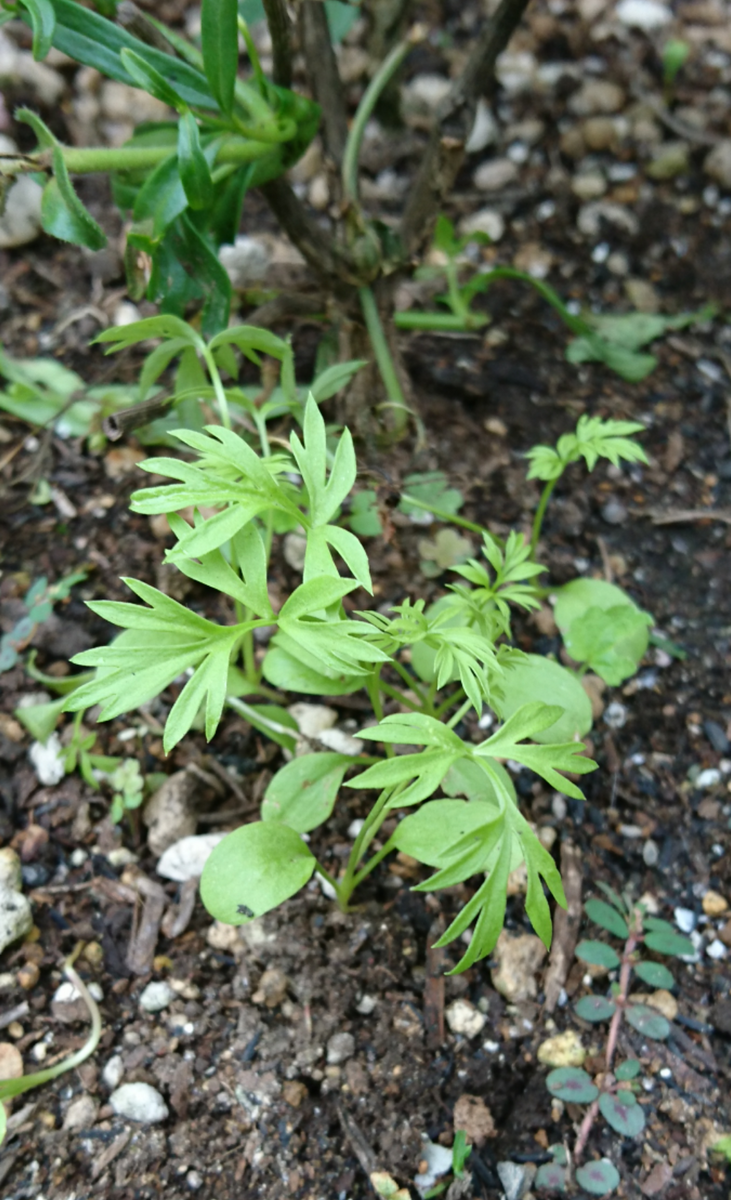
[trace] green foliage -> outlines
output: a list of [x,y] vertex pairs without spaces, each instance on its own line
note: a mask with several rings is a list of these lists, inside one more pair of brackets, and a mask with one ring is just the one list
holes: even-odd
[[601,580],[582,578],[573,581],[558,590],[554,614],[569,653],[574,660],[592,670],[611,686],[617,686],[636,672],[649,644],[649,628],[654,621],[650,614],[640,610],[620,588]]
[[588,469],[592,470],[600,459],[606,459],[616,466],[622,461],[647,463],[646,452],[629,436],[645,428],[638,422],[609,420],[583,415],[579,418],[575,432],[562,435],[555,448],[541,445],[532,448],[526,455],[531,464],[528,473],[528,479],[538,479],[545,482],[558,479],[569,465],[583,458]]
[[[204,871],[201,894],[210,912],[227,924],[251,920],[295,894],[316,872],[331,885],[344,908],[358,883],[393,849],[410,853],[434,872],[415,886],[422,891],[450,888],[477,876],[477,887],[437,944],[457,943],[472,925],[472,940],[454,969],[461,972],[491,951],[503,926],[508,875],[523,863],[527,877],[526,913],[546,946],[551,936],[550,897],[565,904],[558,868],[522,814],[504,759],[522,765],[568,796],[583,798],[573,779],[596,768],[574,736],[584,725],[554,680],[544,681],[510,707],[502,689],[525,656],[507,646],[513,610],[538,607],[537,566],[523,537],[512,532],[503,545],[484,531],[482,557],[458,566],[448,595],[427,611],[423,600],[406,600],[387,611],[356,611],[344,602],[351,592],[373,593],[368,560],[359,539],[339,522],[356,480],[356,458],[349,430],[328,430],[312,393],[303,406],[294,382],[290,346],[268,332],[236,325],[207,340],[171,313],[106,332],[101,340],[116,350],[155,336],[163,339],[148,356],[142,374],[142,396],[176,357],[189,380],[204,367],[223,416],[233,413],[237,390],[223,388],[219,371],[236,372],[236,355],[270,354],[281,362],[281,396],[249,409],[261,447],[221,424],[174,433],[187,457],[156,457],[141,465],[163,481],[133,493],[131,508],[141,514],[166,513],[175,542],[165,557],[185,575],[216,590],[232,612],[227,624],[208,620],[143,581],[124,580],[139,603],[92,601],[92,610],[123,630],[109,646],[84,651],[74,661],[95,671],[64,699],[64,709],[79,712],[97,704],[105,721],[148,702],[175,684],[162,741],[167,752],[195,725],[212,739],[227,705],[295,756],[274,774],[263,800],[260,821],[237,830],[220,842]],[[380,754],[376,757],[319,751],[303,753],[292,716],[261,680],[286,691],[332,695],[366,689],[376,720],[359,733]],[[340,878],[331,876],[301,839],[328,820],[343,786],[378,793]],[[275,612],[267,588],[268,562],[276,526],[301,530],[305,543],[303,577]],[[135,762],[105,766],[114,794],[113,817],[136,805],[143,793]],[[456,731],[470,707],[479,717],[489,703],[504,721],[480,743]],[[265,422],[287,413],[297,425],[273,453]],[[78,761],[93,777],[93,743],[79,731]],[[357,363],[319,376],[322,393],[328,395]],[[385,818],[398,816],[393,834],[365,858]],[[254,654],[254,631],[274,627],[262,659]],[[384,716],[382,695],[398,700],[403,711]],[[408,649],[416,678],[400,659]]]
[[73,586],[86,578],[85,573],[75,573],[49,586],[46,577],[41,577],[34,582],[24,598],[25,613],[18,620],[12,630],[0,636],[0,673],[11,669],[18,661],[22,650],[26,648],[34,636],[39,625],[43,624],[51,615],[54,605],[67,599]]
[[[216,255],[220,244],[234,239],[247,189],[278,177],[301,156],[317,131],[321,111],[314,102],[269,82],[257,70],[250,84],[238,79],[238,16],[236,0],[205,0],[202,6],[201,50],[158,22],[154,22],[171,47],[169,54],[146,43],[111,20],[70,0],[25,0],[18,13],[32,26],[34,56],[43,59],[52,46],[109,78],[142,89],[175,110],[179,120],[140,126],[126,145],[113,151],[99,147],[77,151],[61,145],[37,115],[22,109],[15,115],[32,126],[38,140],[38,154],[18,162],[18,169],[45,169],[51,172],[42,196],[41,219],[46,233],[94,250],[106,245],[106,237],[83,204],[71,183],[70,172],[113,171],[115,199],[123,212],[131,211],[133,223],[128,235],[131,293],[160,301],[162,310],[182,315],[189,300],[203,300],[202,327],[209,335],[227,326],[232,286]],[[151,271],[144,281],[137,279],[132,263],[141,250],[150,257]]]
[[669,39],[663,47],[662,52],[663,80],[666,91],[672,88],[679,73],[690,56],[691,48],[688,43],[680,39]]
[[570,741],[576,736],[582,737],[590,730],[592,723],[591,703],[586,692],[579,681],[573,673],[553,660],[542,656],[530,654],[510,667],[501,683],[501,693],[496,702],[496,708],[502,718],[507,718],[532,697],[538,694],[548,695],[563,710],[555,724],[535,736],[537,741]]
[[576,1180],[578,1184],[591,1194],[601,1196],[605,1195],[616,1189],[620,1181],[619,1173],[614,1165],[606,1157],[576,1168]]
[[599,1090],[593,1082],[587,1072],[579,1068],[563,1067],[551,1071],[547,1077],[546,1084],[551,1095],[566,1102],[581,1103],[590,1103],[598,1096]]
[[[465,502],[460,490],[449,486],[446,476],[440,470],[424,473],[418,473],[406,476],[403,482],[404,494],[399,504],[400,511],[418,522],[425,512],[436,511],[443,515],[452,516],[459,512]],[[419,501],[418,508],[411,500]]]
[[711,319],[716,314],[715,306],[709,305],[695,313],[684,313],[673,317],[637,312],[615,315],[584,314],[583,321],[589,327],[586,332],[572,341],[567,348],[566,357],[571,363],[603,362],[628,382],[639,382],[653,371],[658,359],[652,354],[640,352],[641,348],[660,337],[669,330],[681,329],[693,324]]
[[114,793],[110,810],[110,819],[114,824],[118,824],[126,813],[137,809],[141,806],[144,796],[145,780],[141,773],[139,763],[136,759],[125,758],[108,775],[108,782]]

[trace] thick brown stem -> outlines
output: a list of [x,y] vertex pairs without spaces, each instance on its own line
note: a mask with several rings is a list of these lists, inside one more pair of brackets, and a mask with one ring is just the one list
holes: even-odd
[[324,5],[316,0],[304,0],[300,12],[300,27],[302,44],[308,76],[315,98],[322,107],[324,139],[327,151],[339,167],[342,162],[348,131],[345,99],[332,44]]
[[303,256],[321,282],[340,296],[361,284],[358,268],[346,251],[336,245],[335,241],[312,220],[288,183],[280,178],[261,186],[262,193],[281,227]]
[[275,84],[287,88],[291,88],[293,58],[291,32],[291,22],[287,10],[285,0],[263,0],[263,5],[270,34],[272,39],[273,61],[273,79]]
[[471,53],[463,72],[439,107],[429,143],[401,224],[401,239],[407,254],[413,255],[429,237],[434,223],[453,184],[464,157],[466,143],[474,121],[478,98],[492,87],[496,58],[505,49],[530,0],[501,0],[499,7],[487,23]]

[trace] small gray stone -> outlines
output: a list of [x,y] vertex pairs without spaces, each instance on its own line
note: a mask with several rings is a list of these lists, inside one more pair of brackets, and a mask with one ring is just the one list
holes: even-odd
[[615,15],[618,20],[627,26],[640,29],[646,32],[660,28],[670,23],[673,19],[673,15],[670,9],[654,0],[621,0],[615,10]]
[[219,251],[219,260],[229,276],[232,286],[236,289],[242,290],[264,277],[270,264],[271,257],[266,247],[260,241],[241,234],[232,245],[222,245]]
[[525,1166],[509,1161],[497,1163],[497,1172],[504,1190],[505,1200],[518,1200],[521,1195],[526,1175]]
[[20,893],[10,889],[0,887],[0,953],[8,946],[12,944],[29,933],[33,926],[33,918],[30,904],[26,897]]
[[151,981],[142,992],[139,999],[140,1007],[148,1013],[155,1013],[161,1011],[167,1007],[175,997],[176,993],[166,981]]
[[328,1065],[338,1065],[346,1061],[352,1057],[355,1052],[355,1038],[351,1033],[345,1032],[340,1032],[331,1036],[327,1043],[327,1054],[326,1056]]
[[218,832],[185,837],[166,849],[156,866],[157,873],[165,878],[178,882],[184,882],[192,878],[201,877],[205,863],[213,849],[227,834]]
[[7,193],[4,209],[0,215],[0,249],[7,249],[21,246],[33,241],[41,233],[41,198],[43,189],[36,180],[22,174],[10,187]]
[[496,142],[499,136],[499,128],[491,110],[482,97],[478,101],[473,127],[466,144],[465,149],[468,154],[477,153]]
[[626,520],[628,515],[628,511],[623,503],[617,499],[611,499],[601,508],[601,514],[604,521],[609,524],[614,525],[622,525]]
[[187,1188],[191,1191],[198,1191],[203,1185],[203,1179],[200,1173],[195,1170],[191,1170],[187,1173],[185,1182]]
[[713,179],[722,189],[731,191],[731,139],[723,139],[709,153],[703,163],[703,169],[706,175]]
[[619,729],[625,725],[628,716],[628,712],[625,706],[617,701],[615,701],[608,705],[604,712],[603,717],[604,723],[611,728]]
[[517,165],[508,158],[498,158],[486,162],[480,165],[476,170],[473,177],[475,187],[482,191],[491,192],[499,191],[513,184],[517,181],[519,173]]
[[695,780],[695,787],[699,789],[708,789],[718,786],[722,780],[722,776],[720,770],[716,768],[709,768],[700,772]]
[[169,1114],[168,1109],[159,1091],[147,1083],[141,1082],[134,1082],[122,1085],[113,1092],[109,1099],[110,1104],[117,1115],[144,1124],[153,1124],[166,1120]]
[[16,851],[7,845],[0,849],[0,890],[7,890],[15,892],[21,891],[22,885],[22,872],[20,858]]
[[114,1055],[106,1063],[102,1071],[102,1080],[104,1084],[110,1091],[114,1091],[120,1084],[124,1074],[124,1067],[121,1055]]
[[71,1101],[64,1118],[63,1129],[67,1131],[77,1131],[91,1127],[95,1122],[98,1109],[98,1102],[90,1094],[84,1094]]
[[589,79],[571,97],[568,103],[569,110],[578,116],[587,117],[598,115],[609,115],[621,111],[625,101],[625,93],[619,85],[607,80]]
[[690,148],[687,143],[680,141],[673,141],[660,144],[655,150],[651,160],[646,168],[646,172],[649,177],[657,181],[661,181],[674,178],[679,175],[685,174],[689,171],[690,163]]
[[459,225],[459,231],[463,236],[479,232],[484,233],[494,242],[500,241],[505,231],[505,221],[500,212],[491,208],[483,208],[472,214],[463,218]]
[[656,842],[652,839],[648,839],[643,846],[643,859],[647,867],[652,867],[656,865],[659,859],[659,848]]
[[637,216],[627,208],[617,204],[605,201],[596,201],[582,206],[577,217],[577,226],[580,232],[586,236],[593,238],[597,238],[601,235],[603,222],[620,230],[633,237],[638,232],[639,224]]
[[706,735],[711,744],[716,751],[723,755],[727,754],[731,747],[727,735],[719,724],[711,720],[707,720],[703,722],[703,728]]
[[599,171],[581,171],[572,179],[571,188],[574,195],[583,202],[596,200],[607,192],[607,183],[603,174]]

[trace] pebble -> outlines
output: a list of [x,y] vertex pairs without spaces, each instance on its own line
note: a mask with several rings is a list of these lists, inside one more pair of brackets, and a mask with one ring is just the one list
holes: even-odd
[[486,234],[493,242],[497,242],[503,237],[505,230],[505,222],[501,213],[494,209],[484,208],[462,219],[459,225],[459,232],[463,235],[470,235],[478,232]]
[[690,167],[690,148],[687,143],[679,141],[661,143],[655,150],[651,160],[645,169],[648,176],[657,181],[661,181],[671,179],[688,172]]
[[728,737],[723,729],[717,722],[710,720],[703,721],[703,729],[710,743],[717,752],[724,755],[728,753],[731,748]]
[[112,324],[116,327],[123,327],[131,325],[135,323],[141,319],[142,315],[138,307],[130,301],[122,300],[115,307],[112,314]]
[[336,710],[328,706],[301,702],[290,705],[287,711],[293,717],[302,736],[309,739],[317,739],[324,731],[332,729],[338,719],[338,714]]
[[8,846],[0,848],[0,888],[12,891],[19,892],[22,886],[22,871],[20,858],[16,851]]
[[711,959],[720,960],[728,956],[728,949],[720,939],[714,939],[706,948],[706,953]]
[[600,237],[604,223],[633,236],[638,232],[639,224],[637,216],[627,208],[615,203],[603,201],[596,201],[584,205],[580,208],[577,218],[577,227],[583,235],[593,238]]
[[474,186],[482,191],[493,192],[502,190],[517,181],[519,174],[518,166],[508,158],[504,157],[490,160],[480,165],[475,171],[473,177]]
[[144,989],[139,998],[140,1008],[149,1013],[157,1013],[166,1008],[177,995],[174,990],[167,981],[151,981]]
[[643,846],[643,859],[647,867],[652,867],[656,865],[659,860],[659,848],[656,842],[652,839],[648,839]]
[[40,971],[38,965],[33,962],[28,962],[18,971],[17,980],[18,984],[25,990],[31,990],[38,982],[40,975]]
[[448,94],[452,85],[450,79],[435,73],[424,73],[413,78],[403,89],[403,100],[405,113],[433,113],[440,103]]
[[285,535],[283,543],[283,551],[286,563],[297,573],[302,573],[304,569],[305,559],[307,544],[306,538],[301,534],[295,532],[291,532]]
[[0,30],[0,79],[14,81],[16,87],[19,82],[37,94],[37,99],[50,109],[57,106],[66,86],[66,81],[60,73],[44,62],[37,62],[29,51],[20,49],[7,35]]
[[654,0],[620,0],[615,9],[615,15],[619,21],[626,25],[646,32],[654,30],[670,23],[673,19],[673,15],[670,9]]
[[493,986],[513,1004],[537,997],[537,981],[536,976],[546,956],[546,948],[538,937],[532,934],[523,934],[516,937],[503,930],[499,938],[492,956],[497,964],[491,973]]
[[567,813],[567,805],[566,800],[561,793],[554,793],[551,802],[551,808],[553,816],[560,821],[565,820]]
[[628,718],[628,710],[624,705],[617,701],[613,701],[606,708],[603,715],[604,722],[611,728],[618,729],[624,727]]
[[[542,68],[537,68],[537,61],[533,54],[526,51],[504,51],[498,58],[495,69],[496,77],[507,94],[516,95],[529,89],[538,74],[539,78]],[[543,67],[554,65],[544,63]]]
[[716,768],[709,768],[700,772],[695,780],[694,785],[697,789],[709,789],[718,786],[722,780],[722,775],[720,770]]
[[134,1082],[121,1085],[110,1095],[109,1102],[114,1112],[119,1116],[145,1124],[157,1123],[165,1120],[169,1114],[168,1109],[159,1091],[147,1083],[141,1082]]
[[28,934],[33,927],[33,918],[30,904],[27,898],[17,891],[7,888],[0,887],[0,954],[7,947]]
[[186,1175],[185,1183],[187,1188],[191,1191],[198,1191],[203,1185],[203,1178],[199,1172],[195,1170],[190,1170]]
[[113,1055],[107,1062],[102,1070],[101,1077],[104,1084],[110,1091],[114,1091],[120,1084],[124,1074],[124,1067],[121,1055]]
[[330,203],[330,190],[326,174],[320,172],[311,181],[308,188],[308,200],[311,206],[317,211],[325,211]]
[[598,199],[606,193],[608,185],[604,176],[600,171],[578,172],[572,180],[571,187],[572,193],[579,199],[584,202]]
[[524,1166],[510,1161],[504,1161],[497,1164],[497,1172],[504,1191],[505,1200],[518,1200],[522,1194],[527,1171]]
[[665,989],[659,989],[645,998],[645,1002],[651,1007],[660,1012],[668,1021],[674,1021],[678,1013],[678,1002],[670,992]]
[[450,1030],[454,1033],[470,1038],[477,1036],[485,1026],[487,1018],[469,1001],[463,998],[459,998],[452,1002],[445,1010],[445,1017]]
[[675,923],[681,931],[686,934],[690,934],[695,928],[697,920],[696,914],[693,910],[683,907],[675,907],[674,914]]
[[704,173],[714,180],[723,190],[731,191],[731,138],[720,141],[710,152],[706,157],[703,164]]
[[625,102],[625,92],[619,85],[607,80],[595,79],[589,79],[571,96],[568,102],[569,111],[580,117],[589,117],[597,115],[610,115],[621,111]]
[[72,1100],[67,1110],[63,1122],[63,1130],[68,1131],[77,1131],[89,1128],[95,1124],[98,1108],[98,1102],[90,1095],[84,1094]]
[[377,1003],[376,999],[368,994],[364,994],[359,1000],[356,1005],[356,1010],[362,1015],[368,1015],[372,1014],[376,1007]]
[[437,1143],[433,1143],[428,1137],[423,1137],[420,1156],[421,1160],[420,1166],[425,1168],[414,1177],[414,1185],[422,1196],[434,1187],[439,1176],[445,1175],[452,1170],[452,1150]]
[[539,1046],[537,1053],[538,1061],[554,1068],[565,1067],[581,1067],[586,1057],[586,1051],[583,1046],[579,1034],[573,1030],[568,1030],[563,1033],[550,1038]]
[[159,861],[156,868],[157,873],[163,877],[178,882],[185,882],[189,879],[201,877],[204,866],[213,849],[227,834],[220,832],[185,837],[166,849]]
[[269,1008],[278,1007],[286,997],[289,981],[285,973],[280,968],[269,968],[262,973],[256,990],[251,997],[254,1004],[262,1004]]
[[587,119],[581,124],[581,135],[587,148],[596,152],[601,152],[616,148],[619,140],[616,121],[606,116],[594,116]]
[[219,260],[227,273],[234,289],[244,290],[252,284],[260,281],[266,274],[270,264],[270,255],[265,245],[256,239],[241,234],[234,243],[221,246],[219,252]]
[[[4,207],[0,215],[0,249],[8,249],[28,244],[37,238],[41,232],[41,201],[43,189],[37,181],[26,175],[21,175],[11,185],[6,194]],[[0,141],[0,152],[7,154],[15,152],[14,144],[6,145],[11,140],[1,136]]]
[[350,1032],[340,1032],[333,1035],[328,1039],[326,1047],[326,1060],[328,1065],[338,1065],[353,1057],[355,1050],[355,1038]]
[[611,499],[601,508],[601,516],[606,523],[612,525],[622,525],[626,520],[628,515],[628,511],[625,505],[617,499]]
[[477,153],[496,142],[499,136],[499,127],[491,110],[484,99],[479,98],[477,105],[474,123],[465,147],[467,154]]
[[190,773],[183,770],[171,774],[144,805],[141,818],[148,829],[147,840],[150,851],[157,857],[163,854],[170,846],[184,838],[195,834],[197,826],[196,805],[196,794],[200,789],[200,782]]
[[701,903],[705,914],[711,917],[719,917],[727,911],[729,906],[727,901],[724,896],[712,890],[706,892]]
[[64,778],[65,772],[64,760],[65,754],[61,746],[59,735],[55,732],[43,743],[36,741],[31,746],[29,750],[29,757],[39,782],[46,787],[54,786]]
[[341,729],[329,729],[322,732],[319,739],[322,745],[335,752],[350,756],[358,756],[363,752],[364,742]]

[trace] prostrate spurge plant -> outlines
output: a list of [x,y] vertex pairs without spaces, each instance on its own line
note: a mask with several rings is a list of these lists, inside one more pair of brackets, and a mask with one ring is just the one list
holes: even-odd
[[[386,749],[382,758],[313,751],[292,759],[272,778],[262,805],[261,820],[238,828],[215,847],[200,883],[203,900],[212,915],[233,925],[250,921],[290,898],[317,873],[332,886],[341,908],[347,908],[353,891],[391,850],[402,850],[437,871],[417,889],[430,892],[483,874],[484,880],[439,941],[446,946],[475,924],[471,941],[456,969],[461,971],[491,951],[503,924],[508,874],[524,861],[527,873],[526,910],[539,936],[548,944],[552,926],[544,884],[559,904],[565,903],[561,880],[553,860],[519,811],[514,786],[499,760],[510,760],[539,774],[549,786],[579,799],[583,794],[570,778],[595,769],[578,740],[572,705],[548,704],[536,692],[507,711],[511,675],[527,658],[510,646],[512,608],[538,608],[540,591],[533,580],[541,572],[521,534],[512,533],[503,547],[485,532],[482,564],[476,560],[456,569],[466,582],[452,586],[448,600],[425,612],[424,600],[406,600],[386,614],[347,610],[343,600],[358,588],[373,594],[367,556],[357,536],[336,522],[357,477],[351,433],[330,438],[313,396],[300,411],[303,432],[290,434],[288,451],[273,452],[264,437],[260,455],[243,437],[219,425],[175,435],[195,456],[193,463],[165,457],[148,460],[146,469],[173,482],[140,490],[131,498],[134,512],[167,515],[176,541],[166,560],[229,598],[236,619],[226,626],[207,620],[142,581],[124,581],[142,604],[100,601],[89,606],[124,631],[110,645],[84,652],[73,661],[97,671],[65,701],[71,711],[100,704],[103,721],[145,704],[182,676],[188,677],[168,715],[163,739],[166,752],[182,739],[202,712],[206,737],[212,739],[227,704],[289,751],[296,747],[291,717],[280,704],[282,691],[335,696],[366,689],[375,719],[359,736]],[[328,819],[349,767],[366,765],[344,785],[378,793],[339,878],[329,872],[302,838]],[[267,589],[267,567],[273,529],[301,527],[306,541],[303,580],[275,613]],[[592,444],[575,435],[567,460],[638,459],[643,454],[626,436],[640,426],[600,421],[592,426]],[[479,745],[461,738],[456,727],[471,708],[480,717],[487,703],[505,722]],[[260,666],[254,651],[255,629],[276,626]],[[386,841],[377,841],[383,822],[408,809]],[[386,700],[396,700],[402,711],[385,715]],[[400,659],[405,648],[411,650],[412,674]],[[575,676],[552,663],[579,690]],[[192,507],[192,523],[176,514]],[[263,695],[275,704],[250,703]],[[349,573],[340,576],[336,557]]]
[[[663,1040],[670,1036],[670,1022],[655,1008],[644,1002],[645,996],[630,994],[633,974],[651,988],[668,989],[674,987],[674,977],[666,965],[640,957],[641,948],[666,956],[692,955],[695,950],[690,939],[678,933],[671,924],[648,914],[642,904],[634,903],[628,894],[620,895],[605,884],[598,883],[608,900],[592,898],[585,905],[586,914],[600,927],[624,942],[621,955],[605,942],[583,940],[576,948],[576,956],[585,963],[620,973],[607,995],[589,994],[578,1001],[574,1008],[579,1018],[592,1023],[609,1022],[605,1053],[605,1068],[595,1082],[583,1068],[563,1067],[549,1073],[546,1082],[551,1095],[563,1101],[589,1105],[578,1135],[573,1157],[579,1165],[595,1120],[600,1113],[611,1128],[624,1137],[638,1137],[645,1128],[644,1112],[637,1100],[641,1062],[631,1057],[615,1066],[614,1061],[623,1020],[645,1038]],[[619,1174],[609,1159],[600,1159],[576,1167],[576,1182],[592,1194],[607,1195],[619,1184]],[[568,1173],[561,1162],[539,1168],[535,1184],[552,1190],[565,1191]]]

